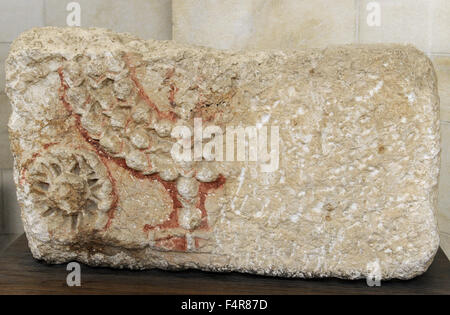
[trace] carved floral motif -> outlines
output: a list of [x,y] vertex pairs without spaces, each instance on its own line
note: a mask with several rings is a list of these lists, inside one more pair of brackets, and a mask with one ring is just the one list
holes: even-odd
[[95,228],[99,222],[107,222],[109,213],[115,202],[113,186],[108,175],[108,171],[101,161],[93,152],[82,149],[69,149],[65,147],[53,146],[35,158],[27,173],[26,178],[30,186],[30,193],[38,206],[38,211],[41,217],[51,219],[57,218],[57,222],[63,222],[65,228],[75,233],[90,226]]

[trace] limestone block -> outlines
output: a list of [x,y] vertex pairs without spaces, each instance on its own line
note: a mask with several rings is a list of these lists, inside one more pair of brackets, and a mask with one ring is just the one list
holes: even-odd
[[[216,271],[235,271],[292,277],[391,278],[407,279],[423,273],[431,263],[439,244],[435,214],[439,168],[439,101],[435,74],[430,59],[411,46],[393,45],[340,46],[318,49],[234,52],[195,47],[168,41],[141,40],[128,34],[119,34],[100,29],[57,28],[49,27],[30,30],[14,41],[7,60],[6,90],[12,105],[9,129],[14,162],[14,174],[24,226],[33,256],[53,264],[76,260],[90,265],[140,269],[151,268],[176,269],[193,268]],[[249,128],[247,139],[235,139],[231,127]],[[244,156],[223,153],[236,144],[244,149]],[[194,135],[178,139],[181,131],[194,131]],[[172,153],[184,147],[184,161]],[[252,151],[254,141],[258,142],[258,151]],[[265,130],[269,137],[262,141]]]

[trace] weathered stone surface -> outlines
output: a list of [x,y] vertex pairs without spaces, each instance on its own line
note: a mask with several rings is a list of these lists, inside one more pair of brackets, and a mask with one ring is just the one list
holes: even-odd
[[[227,270],[298,277],[393,278],[411,278],[425,271],[431,262],[439,244],[435,215],[439,166],[439,107],[434,70],[428,58],[413,47],[394,45],[332,47],[322,50],[225,52],[167,42],[148,41],[99,29],[40,28],[23,33],[12,45],[7,62],[7,93],[14,108],[9,122],[11,145],[15,161],[15,181],[25,229],[33,256],[54,263],[76,260],[92,265],[137,268]],[[273,172],[262,172],[263,162],[174,161],[169,153],[175,141],[170,135],[175,126],[193,126],[195,117],[202,117],[204,125],[231,126],[279,126],[279,168]]]

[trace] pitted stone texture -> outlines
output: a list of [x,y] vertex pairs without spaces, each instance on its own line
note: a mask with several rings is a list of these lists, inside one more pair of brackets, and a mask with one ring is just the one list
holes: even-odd
[[[321,50],[225,52],[167,42],[144,41],[127,34],[118,34],[101,29],[41,28],[23,33],[13,44],[7,62],[7,93],[14,108],[9,122],[11,146],[15,160],[15,179],[25,229],[33,256],[54,263],[76,260],[92,265],[135,268],[226,270],[297,277],[337,277],[354,279],[370,276],[407,279],[423,273],[431,263],[439,243],[435,217],[439,158],[439,107],[434,70],[428,58],[413,47],[393,45],[331,47]],[[279,126],[280,164],[276,172],[262,173],[260,162],[174,161],[169,154],[175,140],[169,135],[175,126],[194,126],[194,118],[202,118],[203,126]]]

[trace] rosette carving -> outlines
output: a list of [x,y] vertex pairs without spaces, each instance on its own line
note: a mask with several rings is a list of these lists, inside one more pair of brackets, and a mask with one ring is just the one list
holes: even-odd
[[[114,195],[113,186],[108,175],[108,171],[95,153],[81,149],[73,150],[60,147],[52,147],[35,158],[26,174],[26,179],[30,186],[30,193],[36,204],[40,216],[48,219],[49,230],[52,230],[52,226],[59,226],[60,231],[78,232],[85,229],[101,229],[108,220],[108,213],[114,205]],[[58,233],[58,227],[53,232]]]

